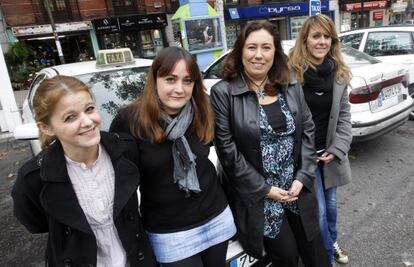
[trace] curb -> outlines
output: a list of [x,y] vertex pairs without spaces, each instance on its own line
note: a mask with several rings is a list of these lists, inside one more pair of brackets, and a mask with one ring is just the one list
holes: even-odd
[[29,145],[29,141],[25,140],[18,140],[11,136],[0,136],[0,150],[3,150],[21,148]]

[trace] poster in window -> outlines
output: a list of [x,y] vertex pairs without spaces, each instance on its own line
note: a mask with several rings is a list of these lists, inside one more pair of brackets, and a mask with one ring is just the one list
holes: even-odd
[[216,50],[223,47],[219,17],[210,17],[206,18],[202,18],[185,20],[185,29],[187,34],[187,38],[188,50],[191,52],[206,50]]

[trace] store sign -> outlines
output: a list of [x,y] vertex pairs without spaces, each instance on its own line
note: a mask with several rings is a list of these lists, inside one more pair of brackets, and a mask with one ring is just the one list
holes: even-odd
[[57,23],[56,26],[56,31],[59,32],[79,31],[89,30],[92,29],[92,26],[90,21],[86,21],[82,22],[75,22],[61,23]]
[[373,13],[373,20],[382,20],[384,16],[384,12],[382,11],[376,11],[374,12]]
[[[386,0],[384,1],[375,1],[363,2],[364,6],[363,5],[364,10],[382,9],[386,8],[387,4],[387,2]],[[344,4],[344,6],[343,10],[348,12],[352,12],[361,11],[361,3],[359,2],[355,3],[348,3]]]
[[123,31],[129,31],[147,29],[159,28],[167,26],[167,19],[165,13],[161,13],[157,14],[140,15],[130,16],[118,17],[95,20],[92,21],[96,31],[99,33],[103,33]]
[[[13,27],[11,28],[13,33],[15,37],[26,36],[39,35],[46,34],[50,34],[53,32],[52,28],[50,24],[45,24],[47,25],[41,25],[23,26]],[[91,22],[89,21],[83,21],[81,22],[59,23],[55,24],[57,33],[58,32],[63,32],[80,31],[89,30],[93,27],[91,27]]]
[[92,20],[92,22],[94,26],[96,32],[102,33],[117,32],[119,31],[119,27],[118,20],[117,18],[107,18],[103,19],[100,19]]
[[[318,1],[314,0],[310,0],[306,2],[297,2],[280,4],[268,5],[264,6],[244,7],[233,8],[225,9],[225,20],[243,19],[262,18],[278,16],[296,15],[300,15],[309,14],[310,10],[310,5],[312,4],[314,12],[319,11],[319,13],[322,11],[329,11],[329,1],[327,0]],[[317,2],[320,2],[320,8],[319,6]]]
[[408,3],[406,2],[397,2],[393,3],[391,7],[392,11],[396,13],[399,12],[405,12],[408,5]]

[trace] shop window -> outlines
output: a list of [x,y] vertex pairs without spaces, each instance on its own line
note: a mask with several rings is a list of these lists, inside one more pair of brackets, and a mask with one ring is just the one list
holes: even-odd
[[136,13],[136,5],[135,1],[131,0],[112,0],[112,2],[114,10],[115,15],[124,15]]
[[225,5],[230,6],[239,5],[239,0],[225,0]]
[[140,34],[141,45],[141,49],[142,57],[147,58],[151,58],[155,57],[158,52],[163,49],[164,46],[161,32],[158,28],[153,30],[141,31]]

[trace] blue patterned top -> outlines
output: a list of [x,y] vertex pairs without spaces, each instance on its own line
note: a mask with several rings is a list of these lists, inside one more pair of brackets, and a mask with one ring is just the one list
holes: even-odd
[[[276,133],[268,122],[266,114],[264,110],[260,105],[259,126],[260,126],[261,138],[260,142],[264,175],[267,184],[281,188],[285,190],[289,189],[294,179],[294,138],[295,126],[294,119],[283,96],[279,93],[278,99],[282,113],[286,116],[286,131]],[[264,203],[264,235],[270,238],[274,238],[279,234],[282,223],[285,208],[296,214],[300,214],[296,201],[283,203],[278,202],[269,198],[265,198]]]

